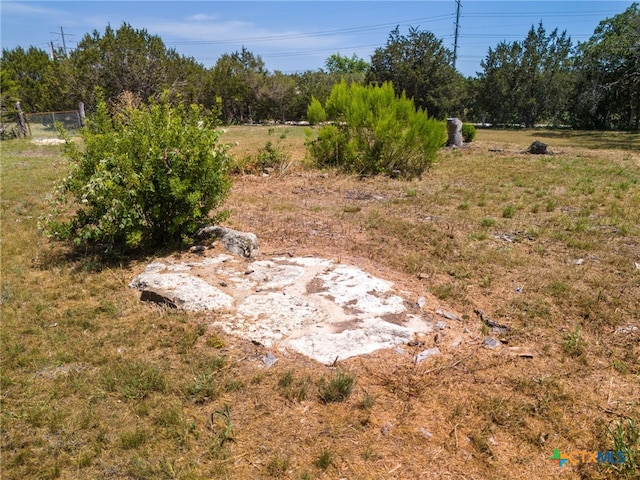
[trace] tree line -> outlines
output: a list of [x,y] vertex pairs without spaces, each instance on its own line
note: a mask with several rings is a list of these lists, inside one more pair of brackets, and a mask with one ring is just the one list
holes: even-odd
[[206,68],[191,57],[186,57],[167,47],[160,37],[124,24],[117,29],[107,26],[103,33],[96,31],[84,37],[69,55],[60,50],[51,55],[37,47],[4,49],[0,61],[0,99],[3,112],[9,113],[17,100],[26,112],[51,111],[75,109],[81,100],[90,111],[96,104],[96,86],[108,102],[115,102],[125,92],[142,102],[168,92],[174,101],[199,104],[219,112],[224,123],[304,120],[313,97],[324,104],[334,85],[340,82],[381,85],[390,82],[399,97],[403,92],[431,116],[440,119],[455,116],[469,122],[533,126],[540,123],[597,129],[639,130],[640,124],[640,7],[635,3],[622,13],[601,21],[588,41],[574,44],[566,32],[546,31],[542,23],[532,27],[522,41],[502,42],[488,50],[476,77],[466,78],[451,66],[452,53],[432,32],[411,28],[405,35],[397,28],[390,32],[386,44],[376,49],[369,61],[354,56],[330,55],[321,69],[291,74],[267,70],[260,56],[245,49],[222,55],[212,68]]

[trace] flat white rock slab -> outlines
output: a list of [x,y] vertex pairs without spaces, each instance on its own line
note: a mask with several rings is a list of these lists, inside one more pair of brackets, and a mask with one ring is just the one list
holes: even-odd
[[427,333],[433,329],[432,323],[421,316],[419,310],[396,293],[391,282],[373,276],[356,267],[335,263],[330,260],[312,257],[278,257],[248,262],[225,254],[198,262],[153,262],[131,282],[130,287],[143,291],[150,290],[167,296],[177,307],[192,311],[216,311],[212,324],[220,327],[227,333],[247,338],[268,347],[289,348],[325,364],[407,343],[418,333]]

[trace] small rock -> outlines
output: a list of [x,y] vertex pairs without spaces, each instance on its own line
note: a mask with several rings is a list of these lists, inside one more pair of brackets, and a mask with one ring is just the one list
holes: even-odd
[[447,323],[443,321],[440,321],[436,323],[436,327],[438,330],[442,330],[446,329],[447,325]]
[[482,322],[486,325],[491,328],[494,333],[506,333],[510,331],[510,327],[503,325],[498,323],[488,316],[487,316],[483,310],[479,309],[475,309],[475,313],[477,313],[480,317]]
[[422,433],[425,438],[430,439],[433,437],[433,434],[424,428],[420,427],[422,428],[419,429],[421,433]]
[[634,262],[634,265],[636,270],[640,270],[640,263],[638,262]]
[[205,251],[206,251],[207,247],[203,245],[196,245],[191,247],[190,247],[189,251],[192,253],[201,253]]
[[208,226],[200,229],[196,234],[201,237],[206,236],[213,238],[219,238],[225,249],[237,255],[248,258],[252,258],[258,256],[258,240],[255,234],[248,232],[241,232],[228,228],[220,226]]
[[582,265],[584,263],[584,259],[582,258],[578,259],[575,262],[576,265]]
[[278,359],[273,353],[269,352],[267,354],[262,356],[262,361],[265,367],[269,368],[279,361],[278,360]]
[[416,303],[416,305],[420,308],[422,308],[426,303],[426,299],[423,297],[419,297]]
[[419,273],[417,276],[417,278],[421,280],[425,280],[429,278],[428,274],[424,273]]
[[437,345],[441,343],[442,339],[442,334],[438,332],[438,333],[435,334],[434,339],[434,343]]
[[534,355],[532,351],[525,350],[520,347],[510,347],[507,349],[507,353],[514,356],[522,358],[531,359],[535,356]]
[[615,334],[620,335],[627,335],[638,331],[640,329],[636,326],[632,325],[625,325],[627,326],[622,326],[618,328],[615,332]]
[[436,309],[435,313],[444,317],[450,320],[456,320],[461,322],[464,320],[463,319],[456,315],[450,312],[444,311],[440,309]]
[[484,345],[491,349],[495,349],[501,346],[501,342],[498,340],[492,337],[486,337],[483,341],[483,345]]
[[381,432],[384,436],[385,435],[390,432],[393,427],[393,424],[390,422],[386,422],[381,428]]
[[432,356],[440,354],[440,352],[439,348],[435,347],[423,351],[418,354],[414,356],[414,361],[417,365],[421,363],[429,357]]

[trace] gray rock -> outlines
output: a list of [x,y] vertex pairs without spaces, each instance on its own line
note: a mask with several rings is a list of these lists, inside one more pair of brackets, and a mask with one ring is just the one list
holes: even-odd
[[548,145],[544,143],[539,141],[534,141],[530,146],[527,151],[528,153],[533,154],[547,154],[549,153],[547,149]]
[[447,118],[448,134],[448,140],[447,147],[462,147],[463,143],[462,128],[462,121],[457,118]]
[[440,354],[440,349],[436,347],[435,347],[423,351],[416,355],[415,354],[414,360],[416,364],[420,364],[421,363],[428,358],[432,356],[434,356]]
[[627,325],[625,326],[621,326],[614,332],[618,335],[628,335],[639,331],[640,330],[637,326],[631,325]]
[[456,320],[461,322],[464,320],[463,319],[456,315],[450,312],[444,311],[440,309],[436,309],[435,313],[444,317],[450,320]]
[[261,360],[266,368],[269,368],[279,361],[278,360],[278,359],[273,353],[269,352],[265,355],[263,355]]
[[487,316],[483,310],[479,309],[475,309],[475,311],[480,317],[483,323],[492,329],[492,332],[497,333],[495,334],[507,333],[510,331],[510,327],[498,323],[488,316]]
[[208,226],[200,229],[196,234],[200,237],[206,236],[219,239],[227,251],[246,258],[253,258],[257,256],[259,248],[258,240],[255,234],[248,232],[241,232],[226,227],[218,226]]
[[486,337],[483,341],[483,345],[484,345],[491,349],[496,349],[501,346],[501,342],[498,340],[492,337]]

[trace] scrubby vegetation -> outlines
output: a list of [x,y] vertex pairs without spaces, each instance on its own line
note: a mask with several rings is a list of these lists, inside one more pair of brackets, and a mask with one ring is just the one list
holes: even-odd
[[375,174],[386,174],[410,178],[418,177],[433,163],[436,154],[446,138],[444,123],[428,117],[427,113],[415,107],[413,101],[404,96],[396,97],[392,83],[385,83],[380,86],[364,86],[342,82],[334,86],[323,109],[316,100],[309,105],[308,115],[314,124],[326,118],[334,123],[320,127],[315,139],[312,133],[308,145],[311,156],[319,166],[334,166],[360,175]]
[[637,130],[640,126],[640,85],[637,74],[640,9],[637,2],[622,12],[602,21],[587,41],[574,44],[569,32],[560,32],[552,26],[536,25],[522,31],[522,40],[503,42],[488,50],[476,78],[465,78],[451,66],[452,52],[431,32],[413,27],[405,35],[397,28],[390,32],[386,44],[376,49],[369,60],[335,54],[326,59],[325,69],[289,74],[268,71],[261,56],[246,49],[221,55],[212,68],[206,68],[194,59],[183,57],[165,46],[161,38],[125,24],[116,29],[109,26],[102,32],[87,33],[69,54],[58,50],[51,60],[49,53],[35,47],[3,50],[0,62],[0,106],[7,111],[19,99],[25,112],[75,110],[81,100],[90,112],[96,107],[95,86],[101,86],[109,103],[125,91],[134,92],[145,101],[168,89],[182,96],[186,103],[197,103],[210,107],[222,100],[221,118],[227,124],[304,120],[313,97],[324,104],[334,85],[342,80],[363,85],[392,82],[397,96],[405,95],[435,118],[459,117],[466,122],[533,126],[540,124],[596,129]]
[[[65,151],[71,163],[70,173],[57,187],[57,207],[62,215],[46,218],[46,228],[51,237],[59,239],[72,239],[77,245],[102,244],[110,248],[133,249],[146,246],[159,246],[180,242],[193,234],[214,208],[221,205],[230,188],[228,147],[219,142],[220,132],[215,129],[217,122],[215,113],[207,113],[199,106],[172,105],[167,96],[149,105],[129,106],[110,113],[104,100],[99,101],[96,114],[91,117],[87,128],[81,131],[81,144],[67,137]],[[70,220],[63,216],[68,203],[77,210]]]
[[[213,313],[197,314],[143,304],[127,283],[148,264],[149,258],[130,257],[126,262],[107,261],[91,250],[83,253],[38,235],[37,219],[48,212],[47,192],[69,171],[60,146],[40,146],[23,139],[3,144],[1,285],[0,374],[3,434],[0,438],[3,480],[74,478],[134,478],[195,480],[217,478],[419,478],[426,471],[438,478],[557,478],[608,480],[637,478],[640,368],[638,269],[640,226],[640,139],[637,134],[532,130],[498,131],[479,129],[472,147],[442,152],[429,174],[410,182],[379,176],[360,178],[330,169],[304,169],[305,139],[303,127],[229,127],[219,140],[233,145],[229,154],[254,157],[264,145],[286,131],[281,147],[294,161],[288,175],[238,175],[225,203],[235,211],[226,223],[233,228],[257,233],[263,254],[317,255],[356,265],[396,284],[411,302],[425,296],[424,314],[438,320],[437,306],[460,315],[439,333],[440,355],[416,365],[414,355],[437,345],[434,333],[412,343],[324,366],[291,352],[272,351],[279,361],[268,369],[260,359],[271,350],[210,327]],[[559,464],[549,459],[556,448],[565,455],[572,451],[624,452],[624,464]],[[484,336],[497,334],[473,310],[479,309],[508,329],[496,351],[483,346]],[[542,133],[557,155],[535,156],[522,153]],[[466,331],[467,342],[452,348],[457,329]],[[171,260],[194,260],[193,254],[173,250]]]

